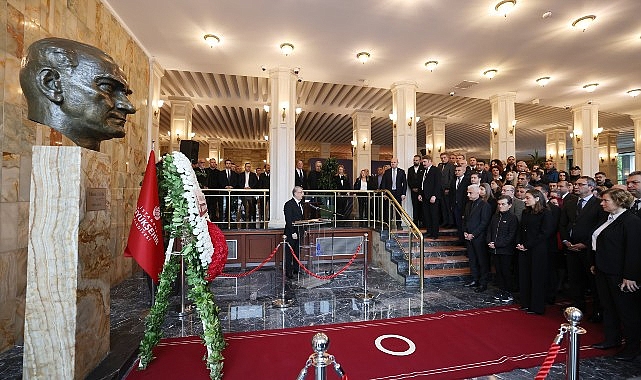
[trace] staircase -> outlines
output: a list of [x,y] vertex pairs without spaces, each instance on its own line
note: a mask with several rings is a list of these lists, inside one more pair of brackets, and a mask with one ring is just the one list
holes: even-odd
[[[466,248],[455,244],[458,240],[455,229],[441,229],[437,240],[426,238],[424,240],[424,285],[431,285],[445,282],[469,280],[470,271],[468,259],[466,255]],[[385,246],[390,258],[391,263],[396,264],[396,278],[400,278],[407,287],[414,287],[419,285],[419,275],[415,273],[408,274],[408,261],[403,253],[408,251],[409,245],[408,233],[401,230],[389,233],[385,230],[380,237],[386,242]],[[420,261],[418,255],[420,247],[416,244],[412,249],[413,256],[412,261],[414,269],[418,267]]]

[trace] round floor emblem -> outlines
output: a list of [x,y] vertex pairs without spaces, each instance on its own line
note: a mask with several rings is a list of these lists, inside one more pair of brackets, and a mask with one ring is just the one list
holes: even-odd
[[[382,335],[376,338],[375,343],[376,348],[382,352],[390,355],[397,356],[407,356],[412,354],[416,351],[416,346],[413,341],[403,336],[399,335],[391,334],[386,335]],[[384,348],[381,343],[385,339],[389,338],[394,338],[402,340],[409,345],[408,350],[402,351],[392,351]]]

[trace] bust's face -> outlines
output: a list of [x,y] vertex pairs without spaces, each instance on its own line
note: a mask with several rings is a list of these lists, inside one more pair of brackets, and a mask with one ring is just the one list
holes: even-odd
[[67,118],[64,122],[69,123],[74,131],[101,140],[125,136],[124,128],[127,115],[135,113],[135,108],[127,97],[131,93],[124,74],[114,62],[80,51],[79,56],[79,65],[73,69],[60,70],[60,81],[62,89],[63,100],[60,105],[62,111]]

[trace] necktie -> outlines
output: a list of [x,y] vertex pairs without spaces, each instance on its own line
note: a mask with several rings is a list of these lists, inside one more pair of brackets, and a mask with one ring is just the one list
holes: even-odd
[[583,207],[585,200],[586,199],[580,198],[578,202],[578,210],[581,211]]
[[631,208],[631,210],[637,212],[639,208],[639,204],[641,203],[641,199],[635,199],[635,200]]
[[230,172],[231,171],[227,170],[227,179],[229,182],[230,178]]
[[303,214],[303,210],[302,203],[300,202],[298,202],[298,205],[300,209],[301,213],[302,214]]
[[392,169],[392,190],[396,190],[396,169]]
[[458,189],[459,186],[461,181],[461,177],[457,177],[456,186],[455,184],[455,189]]

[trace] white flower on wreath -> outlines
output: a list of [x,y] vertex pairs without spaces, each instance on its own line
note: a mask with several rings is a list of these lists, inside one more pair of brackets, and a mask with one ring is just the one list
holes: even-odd
[[214,249],[209,233],[207,222],[208,220],[208,214],[201,215],[198,203],[198,194],[202,194],[190,161],[182,152],[173,152],[172,154],[177,171],[180,175],[182,181],[184,193],[183,198],[187,201],[189,222],[192,229],[192,233],[196,239],[195,245],[198,253],[201,264],[204,270],[207,270],[212,260]]

